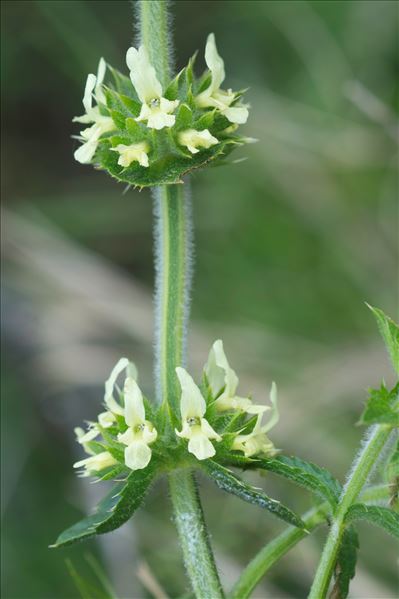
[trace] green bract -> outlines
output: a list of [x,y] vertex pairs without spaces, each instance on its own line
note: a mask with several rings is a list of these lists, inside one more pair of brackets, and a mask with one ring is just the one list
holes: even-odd
[[224,64],[217,51],[214,37],[212,33],[208,38],[205,54],[208,70],[198,79],[194,73],[195,55],[186,67],[163,89],[150,62],[145,47],[129,48],[126,59],[130,72],[130,78],[110,67],[111,76],[104,85],[107,66],[104,60],[100,60],[97,76],[90,74],[87,80],[83,102],[86,112],[82,117],[75,117],[74,121],[91,125],[80,132],[79,140],[84,143],[75,151],[75,159],[84,164],[91,164],[106,171],[117,180],[139,187],[181,183],[184,175],[209,163],[227,156],[237,146],[253,140],[235,134],[239,124],[246,123],[249,108],[241,102],[242,92],[220,89],[224,76]]

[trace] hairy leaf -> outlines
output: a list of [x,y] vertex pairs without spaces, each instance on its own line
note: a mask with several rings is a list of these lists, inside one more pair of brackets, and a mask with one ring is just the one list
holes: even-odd
[[385,480],[389,483],[390,496],[389,503],[390,507],[395,508],[395,510],[398,505],[399,491],[399,439],[386,465],[384,474]]
[[243,481],[231,471],[217,463],[211,460],[206,460],[200,463],[202,468],[221,489],[234,495],[245,501],[259,506],[269,511],[279,518],[299,528],[304,528],[304,524],[300,517],[278,501],[269,497],[261,491],[247,484]]
[[399,426],[399,382],[390,392],[383,383],[380,388],[376,390],[372,389],[369,390],[369,397],[360,419],[359,424],[369,425],[372,424],[386,424],[394,426]]
[[[150,167],[139,166],[138,162],[134,162],[127,168],[118,165],[118,153],[110,150],[110,142],[106,138],[100,142],[95,156],[95,160],[99,167],[108,171],[111,176],[120,181],[139,187],[143,187],[156,185],[182,183],[185,175],[194,170],[202,167],[222,156],[226,156],[238,144],[243,144],[240,140],[228,139],[189,157],[184,156],[176,149],[172,153],[161,155],[155,147],[154,154],[150,153]],[[130,143],[127,139],[117,143]]]
[[353,526],[349,526],[344,532],[340,548],[338,553],[337,562],[335,568],[335,582],[330,595],[330,599],[346,599],[349,591],[349,585],[351,580],[355,575],[357,556],[357,551],[359,547],[358,534]]
[[51,547],[57,548],[61,546],[65,546],[98,534],[102,534],[117,529],[131,517],[136,509],[140,506],[149,487],[156,473],[156,465],[153,459],[145,469],[132,472],[126,480],[114,486],[111,490],[99,504],[93,514],[85,518],[63,532]]
[[345,518],[347,522],[358,520],[364,520],[381,527],[386,530],[390,534],[399,538],[399,514],[389,508],[359,503],[351,506],[346,514]]
[[378,327],[383,338],[392,362],[394,369],[399,376],[399,325],[389,317],[380,309],[368,305],[377,320]]
[[340,484],[329,471],[315,464],[308,462],[297,457],[285,456],[280,455],[273,458],[257,458],[239,463],[237,460],[237,465],[242,465],[242,467],[255,468],[270,471],[284,477],[313,492],[323,500],[327,500],[334,509],[337,504],[342,488]]

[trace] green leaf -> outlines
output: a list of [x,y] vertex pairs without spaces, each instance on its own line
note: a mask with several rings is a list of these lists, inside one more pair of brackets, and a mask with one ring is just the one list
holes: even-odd
[[126,118],[124,114],[116,110],[111,109],[110,112],[111,117],[113,120],[117,128],[123,130],[125,129],[125,122]]
[[357,551],[359,547],[358,534],[353,526],[349,526],[344,532],[338,554],[337,561],[335,568],[335,582],[330,595],[328,599],[344,599],[348,596],[350,580],[355,576],[357,557]]
[[315,464],[301,459],[297,457],[285,456],[277,456],[273,458],[258,459],[249,466],[271,471],[292,481],[314,493],[323,500],[327,500],[334,509],[337,505],[342,488],[340,484],[329,471]]
[[130,143],[135,143],[144,140],[146,136],[146,132],[142,125],[139,124],[134,118],[128,117],[125,121],[126,130],[129,135],[130,139]]
[[[96,164],[101,168],[107,171],[113,177],[119,181],[138,187],[144,187],[157,185],[182,183],[184,176],[195,169],[201,168],[224,155],[229,154],[230,146],[234,147],[229,139],[220,143],[189,157],[182,156],[172,152],[163,155],[159,157],[150,157],[150,167],[142,167],[137,162],[133,162],[129,167],[125,168],[118,165],[118,154],[110,150],[111,145],[109,139],[101,139],[95,157]],[[111,138],[112,145],[116,145],[116,136]],[[126,143],[126,141],[118,141],[118,143]]]
[[124,95],[125,94],[120,94],[119,96],[122,102],[125,106],[130,112],[132,114],[136,117],[138,117],[140,113],[141,109],[141,104],[137,101],[128,96]]
[[96,595],[96,590],[78,573],[71,560],[65,560],[66,566],[71,577],[81,598],[82,599],[93,599]]
[[389,486],[390,495],[389,504],[393,509],[397,509],[399,506],[398,499],[399,501],[399,439],[385,467],[384,478]]
[[94,556],[90,553],[85,554],[85,559],[91,568],[95,576],[104,592],[106,599],[116,599],[116,594],[108,577],[103,568]]
[[193,115],[192,111],[187,104],[181,104],[178,109],[176,117],[176,122],[175,124],[176,130],[182,130],[187,129],[192,125]]
[[136,94],[135,90],[129,77],[123,74],[116,69],[108,65],[108,67],[111,72],[113,76],[116,90],[119,94],[123,94],[129,96],[133,96],[138,102],[138,98]]
[[215,110],[211,110],[206,112],[197,120],[196,120],[193,126],[196,130],[200,130],[209,129],[213,126],[215,118],[216,111]]
[[67,559],[65,562],[70,575],[74,582],[81,599],[116,599],[116,596],[105,574],[100,565],[91,554],[86,554],[85,558],[94,574],[96,581],[96,585],[92,580],[88,580],[79,574],[71,560]]
[[182,102],[186,101],[188,95],[188,91],[193,82],[194,78],[193,73],[193,67],[196,57],[195,53],[194,56],[190,58],[188,65],[181,70],[175,77],[168,86],[164,94],[164,97],[171,101],[178,99]]
[[345,516],[346,523],[357,520],[364,520],[381,527],[386,530],[390,534],[398,538],[399,538],[399,514],[389,508],[359,503],[360,504],[355,504],[350,507]]
[[397,374],[399,375],[399,325],[396,323],[381,310],[367,304],[370,309],[373,313],[377,321],[378,327],[383,338],[394,368]]
[[57,539],[54,545],[50,546],[56,548],[68,545],[91,537],[98,534],[102,534],[109,532],[118,528],[127,521],[141,504],[157,471],[157,466],[153,458],[149,465],[144,469],[132,472],[125,481],[115,485],[99,504],[93,514],[85,518],[63,532]]
[[383,383],[380,388],[376,390],[372,389],[369,390],[369,396],[364,410],[359,421],[359,424],[367,425],[376,424],[385,424],[393,426],[399,426],[399,382],[390,392]]
[[211,460],[205,460],[199,464],[202,468],[211,478],[219,488],[238,497],[243,500],[263,508],[269,511],[277,517],[299,528],[304,528],[304,524],[299,516],[278,501],[269,497],[261,491],[245,483],[231,471],[217,463]]
[[126,96],[122,96],[114,90],[110,88],[104,87],[104,91],[106,99],[107,106],[111,113],[114,111],[120,114],[126,118],[129,117],[135,117],[139,114],[133,111],[127,106],[125,101],[122,100],[124,97],[126,101]]

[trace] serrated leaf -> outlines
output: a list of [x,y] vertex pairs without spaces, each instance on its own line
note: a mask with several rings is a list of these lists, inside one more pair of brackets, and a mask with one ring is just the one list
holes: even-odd
[[348,595],[350,582],[355,576],[357,557],[357,551],[359,547],[358,535],[354,527],[350,526],[344,531],[335,568],[335,582],[329,597],[329,599],[345,599]]
[[118,129],[124,130],[125,126],[125,122],[126,118],[124,114],[116,110],[111,109],[110,111],[110,115]]
[[[227,140],[220,143],[189,157],[182,156],[172,152],[160,158],[156,159],[150,158],[150,167],[142,167],[137,162],[133,162],[129,167],[125,168],[118,165],[118,154],[110,150],[110,143],[109,139],[102,139],[100,143],[95,156],[96,164],[101,168],[108,171],[109,174],[117,180],[134,186],[143,187],[166,184],[172,184],[181,183],[184,176],[193,170],[201,168],[220,157],[229,153],[231,142]],[[112,136],[112,144],[115,145],[114,140]],[[126,143],[124,140],[117,143]]]
[[193,127],[198,130],[210,129],[213,126],[215,118],[216,111],[212,110],[204,113],[199,119],[195,121]]
[[360,504],[355,504],[350,507],[345,516],[346,522],[349,522],[359,520],[365,520],[382,528],[392,535],[399,538],[399,514],[389,508],[359,503]]
[[102,534],[109,532],[118,528],[127,521],[141,504],[155,476],[157,469],[156,461],[153,458],[150,463],[146,468],[132,472],[125,481],[115,485],[105,497],[98,505],[94,513],[80,521],[60,534],[55,543],[52,547],[56,548],[74,543],[89,538],[98,534]]
[[300,517],[280,502],[271,498],[261,491],[247,484],[243,481],[231,471],[217,463],[211,460],[205,460],[200,463],[202,468],[211,478],[219,488],[238,497],[243,500],[263,508],[267,510],[279,518],[290,524],[299,528],[304,528],[304,524]]
[[132,96],[138,101],[136,93],[132,83],[129,77],[123,74],[116,69],[108,65],[108,67],[113,76],[116,90],[119,94],[123,94],[128,96]]
[[323,500],[327,500],[334,509],[337,505],[342,488],[340,484],[329,471],[315,464],[301,459],[297,457],[280,455],[273,458],[253,458],[245,467],[267,470],[284,477],[311,491]]
[[193,120],[193,115],[192,111],[187,104],[181,104],[177,110],[175,126],[176,130],[182,130],[190,128]]
[[181,70],[174,78],[170,83],[164,93],[164,97],[171,101],[178,99],[182,102],[186,100],[188,93],[188,88],[192,85],[193,81],[193,66],[196,58],[196,54],[189,60],[188,65]]
[[399,382],[390,392],[383,383],[379,389],[375,390],[373,389],[369,390],[369,396],[364,410],[359,421],[359,424],[369,425],[374,424],[385,424],[393,426],[399,426]]
[[386,315],[382,310],[367,304],[370,309],[373,313],[377,321],[378,327],[383,338],[394,368],[397,374],[399,375],[399,325]]
[[395,447],[393,452],[388,461],[385,467],[384,477],[389,485],[390,496],[389,501],[390,508],[397,509],[398,505],[399,493],[399,440],[398,440]]
[[132,112],[121,99],[121,95],[114,90],[110,88],[104,87],[104,91],[106,99],[107,108],[109,109],[111,113],[114,111],[121,114],[125,119],[128,117],[134,117],[138,115]]
[[142,125],[141,125],[133,118],[129,117],[125,119],[125,123],[126,131],[129,135],[130,139],[130,143],[134,143],[142,141],[146,136],[146,132]]
[[120,94],[119,96],[121,100],[124,105],[130,112],[132,114],[136,117],[138,117],[140,113],[141,109],[141,103],[124,94]]

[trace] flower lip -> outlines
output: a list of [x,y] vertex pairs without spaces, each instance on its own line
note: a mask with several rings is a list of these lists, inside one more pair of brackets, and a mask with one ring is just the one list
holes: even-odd
[[215,405],[218,411],[238,410],[252,414],[257,414],[265,411],[269,408],[265,406],[253,404],[249,398],[240,397],[236,395],[239,380],[235,372],[230,366],[224,352],[223,343],[220,339],[215,341],[210,351],[207,362],[204,369],[213,397],[216,400]]
[[[86,124],[93,123],[93,125],[81,131],[80,138],[85,142],[74,152],[74,158],[83,165],[91,162],[97,149],[101,135],[115,129],[115,124],[110,116],[101,115],[99,108],[99,104],[104,104],[106,100],[102,87],[103,82],[106,70],[106,64],[103,58],[101,58],[98,66],[97,77],[93,74],[89,74],[86,81],[85,89],[83,99],[83,103],[85,110],[85,114],[79,117],[74,117],[72,122],[78,122]],[[93,91],[97,105],[93,107]]]
[[138,50],[133,47],[129,48],[126,55],[126,62],[130,72],[130,79],[142,104],[140,114],[136,119],[138,122],[142,121],[146,121],[148,127],[158,130],[168,127],[172,127],[175,123],[175,116],[171,114],[179,104],[178,100],[172,101],[168,100],[162,96],[162,86],[157,77],[155,69],[151,63],[145,46],[141,45]]
[[206,149],[220,142],[218,139],[212,135],[208,129],[201,130],[189,129],[179,132],[178,137],[178,142],[182,145],[187,147],[189,151],[193,154],[198,153],[202,148]]
[[182,391],[180,405],[182,424],[182,431],[175,430],[176,435],[189,441],[188,446],[188,451],[194,455],[199,460],[206,459],[215,455],[216,451],[210,440],[222,441],[222,437],[216,432],[204,417],[206,410],[206,402],[202,395],[200,390],[191,377],[184,368],[177,367],[176,371]]
[[133,377],[127,376],[124,387],[124,418],[128,427],[126,431],[118,435],[118,441],[127,445],[124,453],[125,463],[130,469],[135,470],[142,469],[146,467],[151,459],[152,451],[148,446],[156,441],[157,437],[157,431],[150,421],[145,419],[145,410],[143,396],[137,383]]
[[207,39],[205,51],[205,61],[211,73],[211,81],[209,86],[203,91],[196,96],[195,100],[198,106],[202,108],[212,107],[217,108],[231,123],[243,124],[248,120],[248,107],[240,103],[233,105],[237,98],[237,94],[230,89],[226,91],[219,88],[225,78],[224,62],[218,53],[214,34],[210,33]]
[[251,433],[244,435],[236,435],[231,449],[241,451],[248,457],[261,453],[271,456],[275,455],[277,451],[273,444],[267,436],[267,432],[276,425],[279,419],[279,414],[277,404],[277,387],[273,381],[270,393],[271,407],[272,410],[271,417],[267,423],[262,426],[263,413],[258,414],[258,417],[253,430]]

